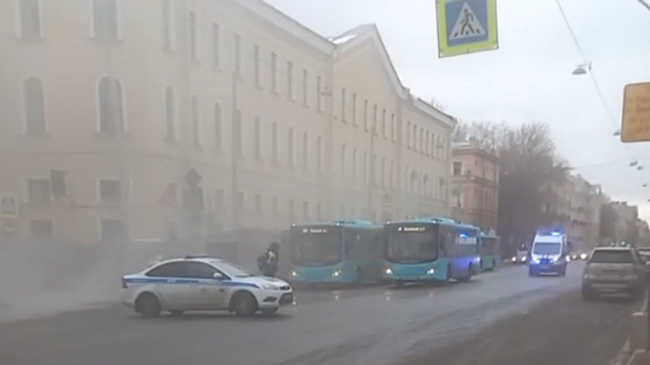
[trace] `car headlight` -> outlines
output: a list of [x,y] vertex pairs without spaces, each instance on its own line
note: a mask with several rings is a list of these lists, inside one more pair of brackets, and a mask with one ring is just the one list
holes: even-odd
[[514,255],[511,259],[511,261],[515,262],[516,260],[517,262],[517,257],[514,257]]
[[334,277],[337,277],[341,275],[342,271],[340,270],[336,270],[330,274]]
[[427,275],[433,275],[435,272],[436,271],[432,268],[428,270],[427,271]]
[[584,260],[587,258],[587,254],[584,254],[584,253],[580,255],[580,257],[583,261]]
[[271,284],[261,284],[260,287],[265,290],[269,290],[278,291],[280,290],[279,287],[276,286]]
[[393,273],[393,270],[390,268],[386,268],[385,273],[385,274],[390,275],[394,274]]
[[291,276],[295,277],[299,275],[298,274],[296,271],[292,271],[291,274]]
[[521,260],[525,262],[526,260],[527,262],[527,257],[524,256],[524,258],[523,256]]

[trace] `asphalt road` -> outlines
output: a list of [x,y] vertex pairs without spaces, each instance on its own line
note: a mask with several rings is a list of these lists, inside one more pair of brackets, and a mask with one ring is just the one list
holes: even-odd
[[23,365],[51,364],[82,365],[98,364],[143,365],[190,364],[251,365],[321,365],[392,364],[419,354],[446,348],[472,339],[474,335],[504,319],[525,315],[542,303],[575,291],[580,285],[581,263],[573,263],[566,278],[529,278],[524,267],[508,267],[494,273],[484,274],[467,283],[452,284],[445,287],[407,287],[399,289],[378,287],[358,289],[297,292],[297,306],[284,309],[276,318],[261,318],[243,319],[224,314],[188,314],[180,318],[165,317],[154,320],[143,320],[126,309],[118,307],[98,308],[34,320],[0,324],[0,364]]
[[533,365],[607,365],[617,358],[629,334],[629,319],[632,312],[639,309],[641,305],[640,301],[631,302],[625,298],[607,298],[594,302],[583,303],[579,290],[574,290],[541,303],[528,313],[502,320],[467,339],[420,354],[409,357],[398,363],[402,365],[420,365],[431,364],[433,359],[438,363],[449,365],[475,365],[479,358],[482,365],[516,365],[520,364]]

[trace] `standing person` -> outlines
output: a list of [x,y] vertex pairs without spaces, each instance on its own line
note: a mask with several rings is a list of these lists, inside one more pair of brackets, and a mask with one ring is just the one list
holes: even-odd
[[269,247],[257,260],[258,266],[260,270],[264,276],[274,277],[276,272],[279,259],[279,253],[280,245],[276,242],[272,242]]

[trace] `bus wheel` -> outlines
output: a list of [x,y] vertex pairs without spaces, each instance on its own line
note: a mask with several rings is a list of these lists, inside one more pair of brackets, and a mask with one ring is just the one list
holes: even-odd
[[447,271],[445,281],[444,279],[444,284],[448,284],[449,283],[451,278],[452,278],[452,269],[451,265],[448,265],[447,267]]
[[361,267],[357,267],[356,270],[356,283],[360,284],[364,282],[364,279],[363,270]]
[[467,274],[468,275],[458,279],[460,280],[458,281],[466,282],[470,281],[472,279],[473,273],[473,265],[470,263],[468,267]]

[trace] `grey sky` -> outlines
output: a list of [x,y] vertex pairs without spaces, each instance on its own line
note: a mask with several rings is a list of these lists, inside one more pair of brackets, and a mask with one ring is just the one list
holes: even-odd
[[[446,107],[446,111],[464,121],[480,120],[503,121],[515,125],[531,121],[543,121],[550,125],[560,154],[567,158],[576,171],[592,182],[602,184],[605,191],[614,198],[640,205],[642,217],[650,219],[650,207],[645,201],[650,198],[650,188],[641,188],[642,183],[650,183],[650,143],[624,144],[612,135],[620,123],[622,92],[625,83],[650,81],[650,13],[635,0],[560,0],[571,25],[588,60],[593,63],[593,72],[604,94],[612,117],[604,109],[590,77],[571,76],[571,72],[582,60],[565,25],[555,0],[532,1],[498,0],[499,50],[442,59],[437,59],[437,38],[434,0],[265,0],[270,4],[324,36],[337,35],[359,24],[373,23],[377,25],[403,83],[424,99],[434,98]],[[638,158],[646,167],[642,172],[629,167],[628,161]]]

